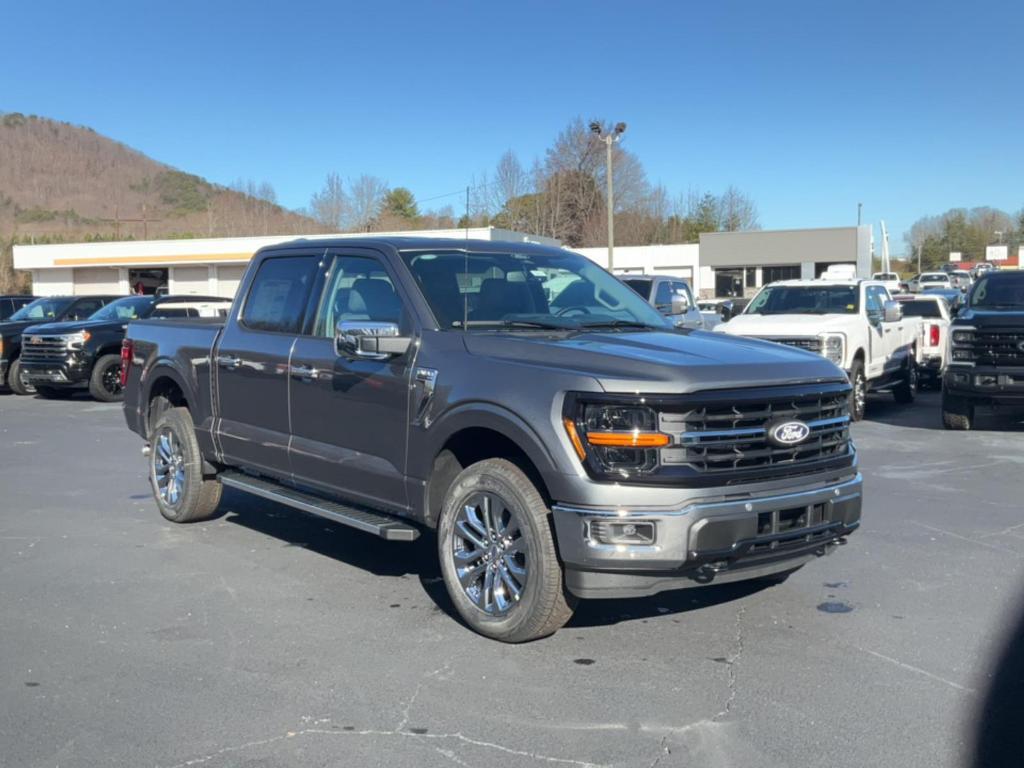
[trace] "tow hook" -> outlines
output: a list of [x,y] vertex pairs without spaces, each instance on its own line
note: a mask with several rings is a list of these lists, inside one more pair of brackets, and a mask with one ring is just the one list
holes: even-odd
[[151,445],[147,443],[142,447],[141,452],[144,457],[148,458],[151,454],[152,450]]

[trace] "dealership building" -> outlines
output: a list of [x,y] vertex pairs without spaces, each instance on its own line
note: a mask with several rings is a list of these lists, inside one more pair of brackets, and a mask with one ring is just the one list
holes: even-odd
[[[295,240],[296,236],[255,237],[105,242],[14,246],[14,268],[30,272],[35,295],[69,295],[149,293],[162,288],[173,294],[234,296],[251,255],[264,246]],[[855,265],[858,275],[870,276],[872,251],[871,225],[818,229],[705,233],[696,244],[615,247],[613,269],[616,274],[663,274],[687,279],[697,294],[704,297],[749,295],[763,284],[782,279],[816,277],[833,264]],[[537,243],[560,246],[556,239],[492,227],[481,228],[373,233],[377,235],[431,237]],[[602,266],[608,266],[608,248],[584,248],[576,250]],[[362,234],[310,235],[306,240],[367,236]]]

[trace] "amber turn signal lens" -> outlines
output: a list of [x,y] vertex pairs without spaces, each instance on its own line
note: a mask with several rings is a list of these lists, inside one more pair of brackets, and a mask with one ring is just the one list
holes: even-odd
[[587,440],[591,445],[605,447],[646,448],[655,448],[667,446],[670,441],[669,435],[653,432],[587,432]]
[[576,429],[574,421],[567,417],[563,419],[563,423],[574,448],[580,460],[583,461],[586,459],[586,451]]

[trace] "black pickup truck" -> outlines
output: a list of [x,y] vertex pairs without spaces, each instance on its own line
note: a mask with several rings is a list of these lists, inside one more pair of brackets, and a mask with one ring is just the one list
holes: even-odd
[[217,297],[183,295],[179,296],[132,296],[113,301],[84,320],[75,320],[31,326],[25,329],[22,336],[21,375],[42,397],[51,398],[64,397],[79,389],[87,388],[94,399],[106,402],[120,401],[122,397],[121,376],[121,349],[128,323],[135,319],[223,317],[230,306],[231,300]]
[[14,394],[27,395],[34,392],[34,388],[24,377],[21,368],[22,333],[26,328],[42,323],[66,320],[84,320],[107,304],[119,298],[118,296],[96,295],[92,296],[58,296],[42,297],[19,309],[6,321],[0,324],[0,384],[6,384]]
[[971,289],[966,305],[961,308],[950,326],[951,352],[944,377],[942,407],[944,426],[949,429],[970,430],[974,424],[976,406],[1024,408],[1024,272],[990,271],[982,274]]
[[748,579],[778,579],[829,551],[860,524],[862,482],[849,429],[849,384],[843,371],[817,353],[756,340],[678,328],[624,284],[580,254],[534,244],[397,238],[295,241],[262,249],[252,260],[225,323],[132,322],[124,343],[126,420],[144,440],[155,503],[166,519],[182,523],[213,517],[226,485],[393,540],[408,541],[434,529],[443,579],[456,609],[469,626],[488,637],[517,643],[553,633],[570,617],[576,599],[649,595],[663,590]]

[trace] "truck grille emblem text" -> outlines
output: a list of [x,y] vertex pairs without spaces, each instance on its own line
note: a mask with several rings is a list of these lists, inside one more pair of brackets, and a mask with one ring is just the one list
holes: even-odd
[[810,429],[807,424],[801,421],[790,421],[775,425],[769,428],[768,433],[768,441],[778,446],[787,447],[797,445],[805,441],[810,434]]

